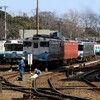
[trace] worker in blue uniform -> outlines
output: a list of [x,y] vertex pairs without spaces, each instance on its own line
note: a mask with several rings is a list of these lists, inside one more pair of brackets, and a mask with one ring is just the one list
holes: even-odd
[[19,63],[19,67],[20,75],[19,80],[23,80],[23,76],[25,65],[25,61],[24,63],[25,57],[22,57],[22,58]]
[[34,73],[33,75],[33,72],[31,78],[35,79],[36,78],[41,74],[41,71],[39,69],[35,68]]

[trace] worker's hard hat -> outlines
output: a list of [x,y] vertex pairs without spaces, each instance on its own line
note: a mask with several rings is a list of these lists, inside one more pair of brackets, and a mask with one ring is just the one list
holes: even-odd
[[25,60],[25,57],[22,57],[23,60]]
[[35,72],[37,69],[38,68],[35,68]]

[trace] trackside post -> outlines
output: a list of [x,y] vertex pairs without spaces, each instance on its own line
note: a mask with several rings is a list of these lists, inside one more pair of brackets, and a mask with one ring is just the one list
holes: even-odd
[[31,97],[31,92],[32,84],[31,75],[31,71],[32,59],[32,54],[28,54],[28,65],[30,65],[30,99]]
[[74,66],[70,66],[70,72],[71,70],[70,74],[73,75],[74,71]]
[[66,70],[66,77],[69,77],[69,67],[67,67]]

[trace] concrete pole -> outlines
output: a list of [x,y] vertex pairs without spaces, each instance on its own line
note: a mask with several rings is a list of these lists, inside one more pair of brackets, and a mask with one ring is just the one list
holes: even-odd
[[5,6],[0,6],[0,10],[1,9],[4,7],[5,15],[5,36],[4,37],[6,41],[6,34],[7,30],[6,19],[6,10],[8,6],[5,5]]
[[6,19],[6,10],[8,6],[4,6],[5,14],[5,39],[6,41],[7,34],[7,30]]
[[39,3],[38,0],[37,0],[37,4],[36,11],[36,22],[37,34],[38,35],[39,31],[38,33],[39,27],[39,20],[38,7]]

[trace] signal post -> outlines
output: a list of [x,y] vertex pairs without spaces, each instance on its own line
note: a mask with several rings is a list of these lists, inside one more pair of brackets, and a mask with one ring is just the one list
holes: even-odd
[[32,58],[32,54],[28,54],[28,64],[30,68],[30,75],[29,79],[30,83],[29,81],[30,85],[29,84],[30,88],[30,97],[29,97],[31,100],[31,91],[32,85],[31,74],[31,70],[32,60],[33,62]]

